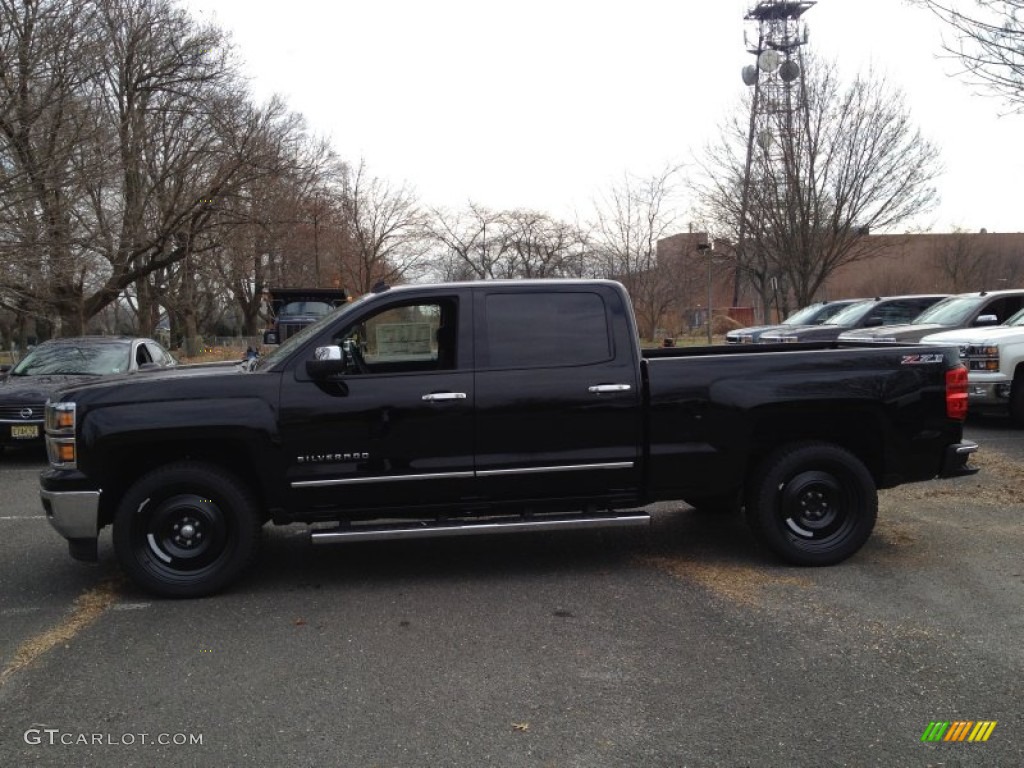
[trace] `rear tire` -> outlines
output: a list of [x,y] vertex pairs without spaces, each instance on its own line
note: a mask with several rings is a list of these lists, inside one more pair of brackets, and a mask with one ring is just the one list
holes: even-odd
[[856,553],[869,538],[877,518],[877,491],[872,477],[862,462],[846,449],[829,443],[807,442],[782,447],[768,456],[757,472],[751,485],[746,508],[749,522],[760,541],[785,561],[796,565],[821,566],[837,564]]
[[217,592],[234,580],[255,558],[260,541],[261,520],[255,500],[242,482],[218,467],[197,462],[184,461],[159,468],[145,475],[129,488],[119,504],[114,517],[113,540],[116,555],[124,571],[144,590],[163,597],[199,597]]

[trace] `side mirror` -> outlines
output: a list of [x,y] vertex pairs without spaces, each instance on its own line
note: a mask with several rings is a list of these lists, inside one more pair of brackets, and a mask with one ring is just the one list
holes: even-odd
[[349,362],[346,350],[339,346],[324,346],[315,348],[314,359],[306,361],[306,372],[312,379],[321,378],[344,373],[348,370]]
[[985,314],[978,316],[974,323],[975,326],[981,326],[994,325],[998,324],[998,317],[993,314]]
[[268,345],[273,345],[278,343],[278,336],[276,330],[265,330],[263,336],[263,344]]

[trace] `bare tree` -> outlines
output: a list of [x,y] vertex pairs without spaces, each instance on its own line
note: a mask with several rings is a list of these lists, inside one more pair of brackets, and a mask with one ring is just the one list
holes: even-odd
[[[215,27],[199,25],[169,0],[0,0],[0,80],[6,96],[0,102],[0,193],[4,256],[17,268],[0,278],[0,303],[53,319],[57,332],[79,333],[93,316],[139,283],[135,296],[145,325],[152,324],[160,297],[152,293],[167,280],[144,280],[149,275],[170,271],[180,261],[197,258],[219,245],[210,232],[224,222],[220,213],[242,185],[271,172],[263,138],[275,115],[250,106],[237,75],[226,35]],[[193,303],[185,296],[186,318]]]
[[51,286],[85,281],[96,260],[92,255],[85,257],[75,243],[86,239],[75,206],[88,193],[77,171],[91,163],[93,172],[98,171],[95,154],[82,149],[93,144],[95,132],[83,91],[91,72],[81,64],[95,54],[95,44],[79,33],[81,27],[88,28],[97,18],[93,7],[78,8],[77,24],[72,0],[0,0],[0,221],[0,253],[6,268],[0,276],[0,303],[18,313],[22,336],[29,316],[45,323],[52,315]]
[[324,140],[310,135],[301,116],[283,111],[283,103],[275,99],[265,108],[271,118],[261,122],[260,153],[265,173],[251,174],[218,212],[217,253],[214,264],[240,314],[245,335],[257,334],[263,287],[342,285],[342,261],[348,258],[347,231],[342,210],[341,192],[345,169]]
[[973,290],[981,290],[984,286],[985,274],[985,262],[975,246],[975,238],[969,233],[956,229],[950,239],[944,238],[932,254],[932,261],[946,282],[950,291],[958,293]]
[[[874,254],[877,245],[863,234],[894,227],[932,208],[938,199],[933,183],[941,169],[937,150],[912,123],[902,94],[870,70],[844,86],[834,65],[811,59],[804,74],[806,109],[803,119],[795,120],[791,112],[778,113],[773,124],[756,141],[746,227],[751,234],[753,256],[742,253],[743,265],[763,292],[775,277],[790,290],[798,306],[810,303],[836,269]],[[704,178],[696,185],[703,207],[722,222],[723,231],[737,230],[745,168],[739,163],[746,153],[747,120],[738,114],[726,124],[721,145],[708,148],[700,162]]]
[[344,265],[344,284],[358,293],[369,292],[378,281],[391,283],[400,282],[418,275],[425,268],[429,246],[426,234],[426,216],[412,188],[407,185],[394,186],[386,180],[371,175],[364,160],[349,175],[343,191],[342,205],[351,234],[353,251],[350,262]]
[[488,249],[488,226],[490,229],[493,243],[498,230],[500,215],[480,205],[470,202],[466,210],[455,212],[439,208],[431,209],[427,224],[428,233],[436,248],[431,260],[434,271],[441,280],[477,280],[495,277],[495,259],[490,255],[498,249]]
[[650,177],[643,179],[628,175],[595,204],[596,218],[593,227],[593,244],[606,276],[622,281],[631,295],[640,332],[644,338],[652,338],[655,330],[678,296],[678,286],[670,270],[657,262],[657,242],[677,227],[679,217],[673,206],[679,171],[677,167],[671,166]]
[[434,243],[432,259],[434,273],[446,280],[463,280],[580,277],[593,276],[599,271],[593,267],[593,248],[588,246],[588,232],[578,224],[562,221],[542,212],[526,209],[516,209],[496,212],[471,202],[466,210],[457,212],[440,209],[432,209],[428,225],[429,234]]
[[950,37],[944,37],[943,48],[963,66],[963,72],[971,81],[1004,98],[1016,113],[1024,110],[1024,0],[972,0],[968,3],[957,0],[911,0],[916,4],[929,10],[949,26]]

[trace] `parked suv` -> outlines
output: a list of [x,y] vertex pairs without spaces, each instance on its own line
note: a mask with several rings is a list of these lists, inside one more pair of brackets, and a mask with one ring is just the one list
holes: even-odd
[[966,293],[951,296],[929,308],[909,323],[881,328],[866,328],[841,334],[839,339],[879,343],[904,343],[917,342],[927,335],[946,330],[984,326],[992,326],[1002,324],[1024,307],[1024,289]]
[[860,301],[849,306],[817,326],[804,326],[761,334],[761,343],[825,341],[834,340],[851,329],[866,329],[905,323],[909,322],[925,310],[945,298],[944,294],[932,294],[874,298]]
[[803,308],[790,315],[781,324],[747,327],[729,331],[726,335],[726,343],[756,343],[762,334],[767,332],[787,330],[796,326],[819,325],[840,311],[862,299],[842,299],[844,300],[827,301],[816,303]]

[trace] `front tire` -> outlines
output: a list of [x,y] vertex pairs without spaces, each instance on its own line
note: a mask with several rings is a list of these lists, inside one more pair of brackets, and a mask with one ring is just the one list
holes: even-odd
[[144,590],[163,597],[199,597],[217,592],[234,580],[255,558],[260,540],[261,518],[251,493],[238,479],[215,466],[185,461],[164,466],[145,475],[129,488],[119,504],[114,517],[113,540],[116,555],[123,570]]
[[877,518],[877,491],[872,477],[862,462],[850,452],[836,445],[810,442],[785,446],[772,453],[761,466],[751,486],[747,507],[748,520],[758,538],[779,557],[792,564],[808,566],[824,566],[839,563],[857,552],[869,538]]
[[1009,414],[1014,425],[1018,427],[1024,427],[1024,372],[1017,372],[1012,383],[1011,388],[1009,404]]

